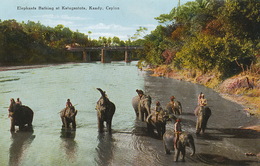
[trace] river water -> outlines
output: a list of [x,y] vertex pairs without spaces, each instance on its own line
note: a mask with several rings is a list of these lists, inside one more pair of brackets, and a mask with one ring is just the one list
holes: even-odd
[[[146,135],[146,124],[136,120],[134,111],[131,105],[131,100],[136,94],[135,89],[142,89],[153,98],[153,108],[155,101],[160,101],[163,107],[169,100],[170,96],[174,95],[182,104],[184,112],[181,116],[184,130],[193,134],[196,146],[196,155],[192,157],[188,156],[190,152],[188,148],[186,162],[179,162],[178,165],[188,165],[229,164],[236,165],[237,163],[251,165],[259,165],[259,159],[255,157],[245,157],[244,152],[251,152],[258,153],[260,148],[258,134],[254,132],[250,133],[238,130],[239,126],[246,126],[259,123],[259,119],[248,117],[243,112],[241,106],[224,99],[212,90],[199,85],[177,80],[159,77],[152,77],[147,73],[136,68],[136,62],[129,63],[121,62],[114,62],[110,64],[92,63],[85,63],[54,65],[37,68],[2,71],[0,73],[0,133],[0,165],[45,166],[55,165],[100,166],[121,166],[125,165],[140,166],[174,165],[173,154],[167,156],[164,152],[162,140]],[[33,132],[16,131],[14,134],[10,132],[10,121],[7,115],[7,111],[9,104],[9,98],[20,98],[23,104],[28,106],[34,111]],[[112,124],[112,134],[105,133],[99,134],[97,128],[97,120],[95,108],[97,100],[102,96],[96,88],[105,90],[110,100],[116,104],[116,110]],[[202,136],[195,136],[195,127],[196,119],[193,112],[197,102],[197,96],[200,92],[204,93],[213,112],[212,116],[209,121],[207,133]],[[69,97],[78,111],[77,118],[77,131],[67,131],[61,130],[61,122],[58,112],[63,109]],[[167,129],[172,130],[173,122],[168,122]]]

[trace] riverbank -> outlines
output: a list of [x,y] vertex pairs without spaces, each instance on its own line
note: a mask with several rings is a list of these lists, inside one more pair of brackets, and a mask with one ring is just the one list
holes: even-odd
[[148,68],[153,72],[152,76],[156,76],[172,78],[180,80],[187,81],[194,83],[200,84],[213,89],[218,92],[219,92],[221,96],[227,99],[235,102],[243,106],[245,113],[249,116],[255,116],[260,118],[260,82],[259,75],[241,74],[228,78],[224,80],[219,79],[218,75],[211,73],[204,74],[189,70],[181,71],[175,71],[166,65],[164,65],[154,68]]

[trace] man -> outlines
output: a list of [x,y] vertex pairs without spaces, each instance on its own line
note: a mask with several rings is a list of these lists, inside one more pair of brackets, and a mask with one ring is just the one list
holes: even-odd
[[202,91],[198,96],[198,105],[200,105],[200,100],[202,95],[203,95]]
[[144,92],[142,90],[138,90],[137,88],[136,93],[137,91],[139,98],[140,96],[140,100],[144,95]]
[[171,109],[174,114],[177,114],[176,109],[178,105],[177,104],[175,101],[175,96],[171,96],[170,98],[170,102],[169,102]]
[[156,120],[158,120],[159,115],[160,117],[161,121],[163,117],[164,117],[165,113],[165,112],[161,106],[159,101],[156,102],[155,112],[156,116]]
[[67,99],[66,106],[66,107],[70,107],[69,108],[73,106],[71,102],[70,103],[70,99]]
[[199,101],[199,105],[202,106],[206,106],[207,105],[207,101],[204,94],[201,94],[201,97]]
[[170,98],[170,102],[172,106],[172,109],[174,109],[175,103],[175,96],[171,96]]
[[16,103],[16,104],[21,105],[22,105],[22,103],[18,97]]
[[13,113],[14,110],[13,110],[16,104],[14,99],[12,97],[10,100],[10,104],[8,110],[9,114],[8,117],[10,117]]
[[176,150],[177,146],[177,143],[179,139],[179,137],[182,131],[181,126],[181,122],[180,124],[181,120],[182,119],[177,118],[179,119],[176,119],[176,121],[174,125],[174,146]]

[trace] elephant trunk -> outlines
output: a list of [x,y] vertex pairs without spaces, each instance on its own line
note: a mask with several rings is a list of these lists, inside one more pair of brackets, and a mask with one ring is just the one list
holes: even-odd
[[149,105],[146,106],[146,107],[148,114],[151,114],[151,109]]
[[190,146],[192,150],[192,152],[190,156],[193,156],[195,153],[195,146],[194,142],[190,142]]
[[71,113],[70,118],[72,118],[76,116],[77,114],[77,110],[75,110],[75,111]]

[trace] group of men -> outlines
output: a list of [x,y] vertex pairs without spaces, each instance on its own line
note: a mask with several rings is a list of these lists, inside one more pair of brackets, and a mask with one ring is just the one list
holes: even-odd
[[12,111],[14,107],[14,106],[18,104],[18,105],[22,105],[22,103],[18,97],[16,101],[12,98],[10,100],[10,105],[8,110],[10,111],[8,112],[12,112]]
[[16,101],[12,98],[10,100],[10,104],[8,110],[9,114],[8,117],[10,117],[11,116],[13,111],[14,111],[14,107],[17,105],[22,105],[22,103],[18,97]]

